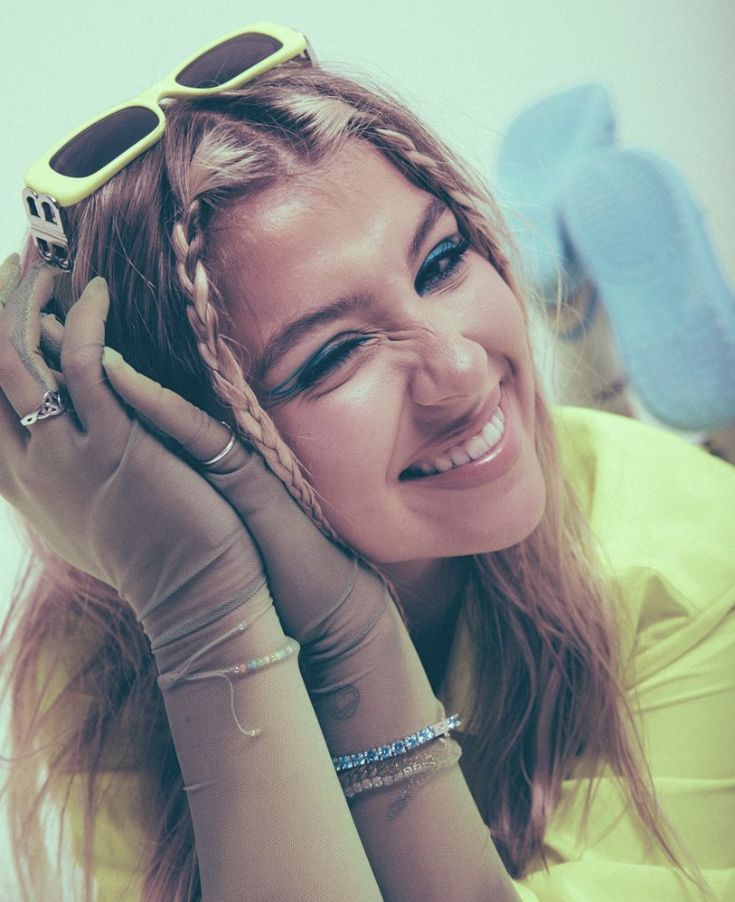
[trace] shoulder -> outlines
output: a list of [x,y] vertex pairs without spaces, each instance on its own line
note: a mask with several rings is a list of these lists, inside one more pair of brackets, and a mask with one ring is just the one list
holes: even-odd
[[553,411],[564,471],[588,516],[604,564],[621,585],[626,610],[640,652],[646,645],[661,641],[672,631],[689,628],[693,639],[720,621],[735,602],[735,468],[671,432],[622,416],[584,408],[558,407]]
[[671,511],[683,503],[695,505],[699,510],[709,509],[715,517],[722,516],[733,525],[732,506],[728,509],[727,502],[735,500],[735,467],[671,432],[624,416],[586,408],[565,406],[553,408],[553,416],[560,445],[564,469],[583,503],[591,506],[591,515],[600,516],[599,504],[609,502],[609,493],[623,493],[620,501],[632,503],[631,516],[635,511],[635,498],[642,492],[645,499]]

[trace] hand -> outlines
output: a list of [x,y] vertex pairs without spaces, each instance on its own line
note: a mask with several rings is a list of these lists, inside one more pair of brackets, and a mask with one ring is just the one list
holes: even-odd
[[[185,562],[204,560],[200,547],[216,554],[217,543],[226,550],[246,542],[245,523],[260,549],[278,612],[287,633],[302,643],[302,657],[328,660],[340,655],[368,633],[391,600],[379,576],[324,536],[293,499],[260,457],[239,441],[217,467],[198,472],[153,437],[143,422],[185,449],[195,461],[212,457],[225,446],[230,434],[226,427],[175,393],[140,374],[114,354],[105,371],[110,384],[105,384],[101,359],[108,296],[102,280],[94,280],[67,315],[66,327],[44,315],[42,330],[38,314],[53,292],[50,271],[35,266],[21,286],[10,291],[5,313],[0,315],[0,338],[26,317],[30,325],[25,337],[26,361],[36,354],[35,380],[18,355],[0,350],[0,387],[14,386],[4,418],[6,435],[16,434],[15,448],[6,450],[0,492],[19,508],[67,560],[118,588],[124,598],[130,572],[150,573],[144,592],[160,597],[165,588],[153,580],[172,544],[181,551],[173,557],[166,582],[172,583]],[[44,390],[56,387],[64,378],[83,428],[68,428],[75,414],[65,414],[24,429],[16,420],[39,402]],[[131,556],[127,543],[145,535],[154,523],[161,524],[161,537]],[[38,351],[40,336],[50,358],[60,349],[60,371],[55,378]],[[257,550],[251,548],[240,584],[258,578]],[[108,546],[125,546],[120,565],[127,576],[115,574]],[[17,273],[0,273],[0,285],[17,281]],[[161,520],[161,487],[171,515]],[[74,487],[59,494],[52,489],[58,480]],[[54,472],[39,478],[38,467],[44,472],[53,454]],[[181,523],[198,525],[199,529],[182,535]],[[57,432],[70,447],[65,453],[58,446]],[[134,438],[137,454],[122,454]],[[111,521],[109,527],[100,529],[99,518]],[[131,417],[119,397],[138,414]],[[91,529],[81,531],[75,524],[87,522]],[[131,493],[139,504],[129,509]],[[115,514],[108,510],[111,503],[120,510]]]
[[[302,659],[306,664],[319,658],[323,666],[338,657],[367,635],[391,601],[382,579],[351,553],[326,537],[294,500],[260,455],[241,442],[236,443],[215,470],[205,470],[203,475],[232,505],[255,538],[263,558],[268,580],[280,619],[287,634],[297,639],[302,648]],[[210,447],[225,448],[229,434],[220,423],[174,392],[155,383],[138,373],[116,352],[107,352],[108,362],[104,365],[110,382],[120,397],[161,434],[191,449],[190,437],[197,429],[199,435],[220,436]]]
[[[223,602],[250,586],[263,585],[264,577],[257,548],[234,510],[194,468],[158,441],[125,406],[106,381],[101,361],[109,298],[104,280],[94,279],[68,313],[65,327],[44,316],[47,343],[60,348],[59,370],[52,370],[39,352],[41,310],[53,296],[52,270],[36,263],[22,280],[18,258],[14,254],[0,267],[0,297],[5,307],[0,313],[0,492],[65,560],[113,587],[139,613],[206,574],[213,601]],[[193,415],[179,428],[179,441],[189,452],[204,459],[215,455],[227,439],[227,430],[220,423],[213,432],[201,416]],[[23,426],[19,419],[37,407],[46,391],[66,388],[75,409]]]

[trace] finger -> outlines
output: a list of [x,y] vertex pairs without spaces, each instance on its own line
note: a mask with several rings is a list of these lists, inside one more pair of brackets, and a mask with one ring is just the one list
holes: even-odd
[[[105,347],[102,361],[109,380],[117,393],[132,407],[165,434],[171,437],[198,461],[209,460],[221,452],[228,443],[232,433],[226,426],[174,392],[138,372],[126,362],[118,351]],[[251,455],[239,441],[223,460],[223,467],[239,466]]]
[[18,253],[13,253],[0,266],[0,308],[5,306],[6,301],[10,295],[17,287],[21,279],[20,259]]
[[[47,358],[52,357],[58,363],[64,331],[62,322],[52,313],[41,313],[41,333],[40,340],[41,348]],[[19,254],[13,252],[0,266],[0,309],[4,308],[6,302],[11,294],[17,287],[22,277]]]
[[[0,309],[4,308],[7,300],[12,292],[17,288],[21,278],[20,258],[16,252],[6,258],[0,266]],[[4,394],[0,390],[0,421],[8,424],[3,430],[3,459],[13,452],[7,443],[20,436],[20,431],[9,427],[9,424],[17,420],[14,409]],[[22,448],[22,442],[17,446]],[[14,445],[12,450],[17,450]]]
[[[40,311],[49,301],[53,294],[53,278],[49,268],[40,262],[33,265],[14,290],[7,292],[5,307],[0,313],[0,388],[9,402],[12,413],[6,404],[2,412],[2,428],[15,429],[20,418],[38,407],[46,391],[56,391],[59,386],[40,352]],[[11,285],[14,278],[11,273]]]
[[79,298],[67,313],[61,350],[61,367],[67,384],[67,388],[77,416],[84,429],[88,432],[97,424],[103,429],[111,446],[125,439],[130,427],[130,418],[125,413],[116,396],[107,383],[101,362],[105,333],[105,322],[109,307],[109,293],[104,279],[97,277],[89,282]]
[[[0,421],[3,425],[2,438],[2,451],[0,462],[0,472],[5,477],[6,462],[11,461],[16,453],[22,451],[25,441],[24,431],[18,426],[16,413],[6,396],[0,390]],[[21,278],[20,257],[15,253],[7,257],[0,266],[0,309],[4,308],[6,302],[11,294],[17,287]],[[5,478],[1,483],[5,485]]]
[[54,314],[42,313],[40,327],[40,342],[42,351],[47,361],[53,362],[55,365],[60,364],[60,355],[64,334],[64,327]]
[[[56,369],[60,369],[60,352],[64,332],[63,325],[53,313],[41,313],[41,330],[40,341],[41,349],[46,360],[53,363]],[[9,256],[0,266],[0,309],[4,308],[6,302],[10,295],[17,287],[21,279],[22,274],[19,255],[15,253]]]
[[12,468],[12,462],[17,459],[16,455],[24,452],[27,438],[27,431],[19,422],[19,416],[1,389],[0,391],[0,494],[7,496],[7,492],[3,491],[8,468]]
[[[27,454],[27,445],[29,434],[29,427],[23,425],[15,410],[3,392],[0,389],[0,494],[11,500],[8,488],[8,477],[13,484],[15,474],[19,472],[18,468],[21,462],[21,457]],[[65,381],[62,373],[51,367],[51,372],[56,381],[63,396],[67,397]],[[67,404],[68,416],[74,416],[73,408]]]

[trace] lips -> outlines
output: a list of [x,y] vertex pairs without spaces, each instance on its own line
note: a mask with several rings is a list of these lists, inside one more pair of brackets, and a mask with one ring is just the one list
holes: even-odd
[[399,480],[417,479],[441,473],[481,458],[500,442],[504,433],[504,414],[500,407],[502,395],[500,385],[482,406],[479,413],[461,428],[443,440],[439,446],[435,443],[425,449],[417,459],[399,474]]

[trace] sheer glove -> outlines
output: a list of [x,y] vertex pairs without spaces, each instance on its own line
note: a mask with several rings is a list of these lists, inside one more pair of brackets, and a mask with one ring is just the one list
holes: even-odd
[[[60,353],[60,371],[51,371],[40,351],[40,311],[53,297],[53,279],[49,268],[35,263],[21,280],[17,255],[3,263],[0,279],[4,308],[0,316],[0,422],[3,455],[0,459],[0,492],[34,526],[51,548],[70,563],[116,589],[146,623],[146,616],[157,610],[150,639],[156,640],[187,616],[181,605],[161,605],[165,600],[205,591],[212,605],[230,603],[237,597],[255,593],[266,581],[256,546],[234,509],[191,466],[160,443],[125,406],[106,381],[101,362],[108,297],[105,281],[95,278],[67,314],[66,327],[54,326],[64,333]],[[75,409],[23,426],[18,419],[38,406],[44,393],[64,387]],[[53,328],[47,316],[43,326]]]
[[[93,280],[67,314],[65,327],[40,312],[54,292],[51,271],[36,264],[22,280],[17,256],[12,256],[0,269],[0,418],[0,491],[64,559],[115,588],[132,606],[151,638],[168,718],[191,810],[203,899],[219,902],[272,898],[372,902],[381,897],[333,769],[294,655],[247,676],[232,674],[233,664],[275,652],[285,638],[270,597],[257,547],[234,509],[196,470],[155,437],[123,403],[105,379],[101,362],[108,297],[104,280]],[[208,432],[209,418],[192,406],[179,438],[199,460],[211,459],[223,446],[222,436]],[[75,408],[24,427],[18,419],[38,406],[45,391],[66,388]],[[50,359],[59,357],[56,368],[46,365],[39,342]],[[139,376],[136,385],[159,389]]]
[[[204,592],[211,605],[232,606],[264,585],[261,557],[244,524],[252,531],[264,554],[271,589],[278,599],[278,612],[288,634],[302,644],[313,688],[333,689],[331,665],[364,642],[386,609],[393,606],[381,578],[327,538],[300,509],[260,457],[239,441],[216,469],[199,472],[159,442],[120,401],[120,397],[197,459],[212,457],[230,437],[227,428],[174,393],[125,366],[110,368],[108,384],[101,363],[108,295],[104,280],[94,279],[68,313],[65,327],[44,316],[45,343],[60,348],[60,370],[52,372],[40,352],[42,307],[53,297],[51,270],[37,263],[21,282],[17,257],[3,264],[2,283],[6,304],[0,318],[0,386],[5,394],[2,412],[5,450],[0,473],[0,492],[27,518],[55,550],[69,562],[114,587],[142,620],[156,648],[201,622]],[[17,420],[39,402],[42,393],[65,386],[75,409],[24,428]]]
[[[380,578],[321,533],[259,456],[239,441],[218,466],[200,472],[163,447],[141,423],[141,418],[182,447],[195,462],[212,457],[229,441],[228,428],[174,393],[138,373],[114,355],[106,374],[115,392],[106,383],[100,361],[108,297],[103,281],[95,279],[68,313],[66,328],[46,315],[41,318],[40,334],[25,337],[36,378],[23,374],[20,360],[7,361],[8,381],[25,387],[11,399],[23,414],[40,400],[39,376],[45,389],[58,387],[61,374],[51,375],[36,348],[40,339],[49,358],[61,350],[61,369],[82,428],[56,441],[66,415],[31,427],[30,434],[17,425],[5,427],[17,433],[26,432],[27,453],[5,459],[3,494],[21,510],[65,559],[113,586],[139,611],[150,609],[219,558],[240,557],[239,590],[262,584],[263,572],[257,547],[247,543],[246,523],[261,552],[285,631],[302,643],[305,658],[335,658],[364,636],[391,601]],[[6,324],[16,321],[30,302],[37,311],[51,299],[51,273],[36,264],[20,289],[9,292]],[[56,485],[62,472],[61,455],[70,457],[73,489],[66,493]],[[5,285],[19,282],[17,265],[6,262]],[[207,481],[222,495],[219,501],[206,486]],[[134,409],[136,417],[126,412],[119,397]],[[183,521],[192,527],[182,532]]]
[[[391,602],[387,589],[379,576],[350,552],[329,539],[304,512],[257,452],[238,440],[215,470],[204,470],[203,475],[235,509],[254,537],[263,557],[268,580],[285,631],[300,642],[305,664],[328,663],[345,654],[365,637]],[[135,371],[116,352],[108,353],[109,363],[106,370],[110,382],[122,398],[162,432],[193,452],[191,437],[194,423],[200,424],[197,440],[225,447],[230,434],[222,424],[206,415],[177,394],[158,385]]]
[[[410,823],[395,819],[409,801],[399,786],[361,797],[349,826],[344,821],[345,805],[327,756],[323,757],[302,698],[294,696],[286,664],[257,673],[266,695],[247,693],[248,678],[231,686],[231,715],[245,698],[249,715],[269,726],[255,748],[242,748],[242,737],[227,728],[221,706],[212,709],[213,690],[191,696],[191,684],[173,679],[162,685],[182,770],[187,776],[203,879],[214,899],[237,899],[242,847],[237,831],[244,815],[261,824],[259,801],[270,828],[253,831],[263,853],[250,858],[260,876],[268,865],[267,842],[277,848],[283,837],[277,826],[288,821],[288,809],[278,808],[290,796],[307,817],[296,816],[296,845],[304,856],[288,863],[299,892],[283,896],[284,871],[265,876],[265,886],[278,886],[279,897],[305,898],[304,874],[314,875],[314,887],[355,899],[375,897],[371,865],[385,898],[405,901],[445,899],[450,887],[466,900],[516,897],[458,767],[448,769],[412,802]],[[169,553],[165,532],[180,536],[182,524],[214,510],[222,532],[216,534],[226,561],[232,547],[248,559],[249,587],[258,583],[252,555],[256,550],[236,529],[213,500],[198,492],[205,484],[250,530],[262,555],[282,623],[303,646],[301,665],[329,752],[339,755],[383,744],[441,719],[447,713],[436,699],[396,607],[378,575],[320,533],[258,456],[238,442],[214,469],[183,476],[181,459],[162,447],[140,426],[134,443],[128,414],[121,432],[128,444],[124,458],[114,458],[113,475],[121,470],[130,486],[138,482],[156,499],[163,485],[166,496],[197,492],[193,509],[182,505],[191,515],[155,532],[160,554]],[[100,362],[106,294],[103,283],[93,282],[69,314],[66,329],[46,323],[61,345],[61,365],[82,424],[108,416],[113,440],[121,428],[109,411],[123,409],[101,377]],[[218,454],[230,437],[226,428],[191,404],[114,359],[106,374],[116,393],[158,431],[176,441],[198,461]],[[220,669],[226,661],[211,652],[230,617],[215,622],[219,636],[208,627],[193,634],[206,642],[196,654],[198,667],[212,660]],[[38,310],[44,298],[37,281],[29,292],[11,295],[9,306],[17,311]],[[206,554],[187,585],[184,602],[193,600],[192,585],[211,598]],[[192,644],[175,638],[156,653],[157,662],[180,659]],[[164,625],[159,612],[177,612],[163,634],[180,629],[181,604],[153,607],[157,627]],[[149,579],[148,596],[157,601],[176,592],[175,579],[161,584]],[[113,553],[115,583],[128,588],[133,575]],[[186,546],[196,553],[208,531],[198,522]],[[116,537],[115,529],[106,524],[108,532],[92,563],[105,559],[105,546]],[[262,770],[274,776],[280,793],[263,792]],[[156,501],[139,501],[145,519],[159,517]],[[229,576],[231,568],[214,557],[213,570]],[[126,458],[141,447],[140,465],[131,468]],[[16,402],[18,412],[38,401],[32,397]],[[150,568],[149,557],[137,551],[138,566]],[[19,368],[0,364],[0,387],[5,373]],[[42,498],[36,508],[42,521],[45,509]],[[10,332],[0,317],[0,337]],[[227,592],[217,598],[232,598],[236,581]],[[211,746],[211,736],[217,736],[217,756]],[[197,607],[189,615],[196,629]]]

